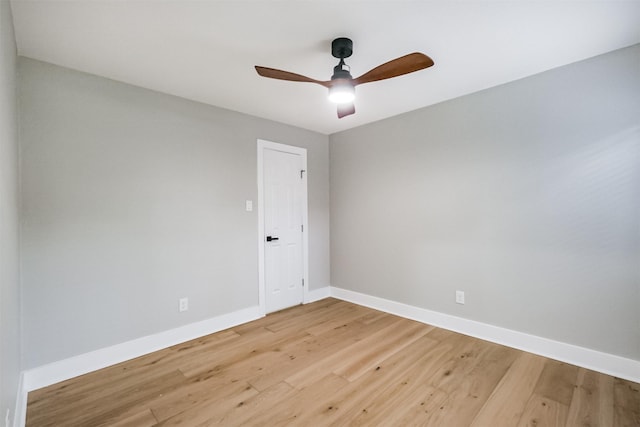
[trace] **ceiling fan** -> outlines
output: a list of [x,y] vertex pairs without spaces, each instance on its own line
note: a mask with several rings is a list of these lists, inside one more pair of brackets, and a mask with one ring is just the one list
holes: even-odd
[[416,52],[392,60],[374,68],[354,80],[350,73],[350,67],[344,63],[344,59],[350,57],[353,52],[352,40],[343,37],[333,40],[331,47],[332,55],[340,60],[335,67],[331,80],[325,81],[316,80],[296,73],[260,66],[254,66],[259,76],[288,81],[316,83],[329,89],[329,99],[337,104],[338,119],[355,113],[355,107],[353,102],[355,98],[355,86],[366,83],[392,78],[424,69],[434,65],[433,60],[424,54]]

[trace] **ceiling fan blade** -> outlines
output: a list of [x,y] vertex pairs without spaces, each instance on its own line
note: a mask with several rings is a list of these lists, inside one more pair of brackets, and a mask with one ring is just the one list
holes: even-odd
[[316,80],[299,74],[271,68],[258,66],[254,66],[256,70],[259,75],[264,77],[282,80],[298,82],[306,82],[319,84],[325,87],[329,87],[329,82]]
[[410,73],[427,68],[435,64],[433,60],[424,54],[415,52],[395,59],[376,67],[359,77],[353,80],[355,86],[357,85],[371,82],[391,78]]
[[342,118],[346,116],[351,115],[355,113],[355,107],[353,103],[348,103],[346,104],[338,104],[337,108],[337,112],[338,118]]

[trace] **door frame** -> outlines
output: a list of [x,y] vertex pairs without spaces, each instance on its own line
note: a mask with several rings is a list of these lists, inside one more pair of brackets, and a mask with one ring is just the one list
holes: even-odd
[[265,235],[264,212],[264,152],[268,149],[293,154],[300,155],[303,170],[302,177],[301,203],[302,223],[303,228],[302,235],[302,267],[304,284],[303,287],[303,303],[309,302],[308,233],[308,203],[307,172],[307,150],[304,148],[282,144],[260,139],[257,139],[257,174],[258,196],[258,284],[259,306],[263,315],[266,314],[266,303],[265,258],[264,249]]

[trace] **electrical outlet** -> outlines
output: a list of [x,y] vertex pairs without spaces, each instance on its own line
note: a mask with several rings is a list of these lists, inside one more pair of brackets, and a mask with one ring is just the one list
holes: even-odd
[[455,298],[455,302],[459,304],[465,304],[465,295],[463,291],[456,291]]
[[184,297],[186,298],[181,298],[179,301],[179,311],[182,312],[187,311],[188,309],[188,298]]

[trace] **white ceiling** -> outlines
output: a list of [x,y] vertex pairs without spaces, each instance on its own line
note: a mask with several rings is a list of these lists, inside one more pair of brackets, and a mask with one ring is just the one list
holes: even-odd
[[[353,1],[144,0],[12,0],[18,54],[135,85],[329,134],[450,99],[640,42],[640,0],[631,1],[479,1]],[[357,87],[356,114],[338,120],[334,105],[328,101],[326,89],[318,85],[278,81],[259,77],[252,66],[259,65],[286,70],[327,81],[337,61],[330,55],[330,40],[344,35],[354,40],[354,55],[347,60],[355,77],[382,63],[417,50],[433,58],[436,66],[405,76]]]

